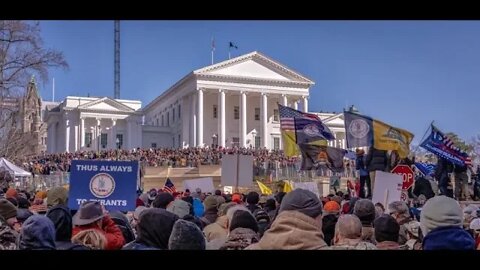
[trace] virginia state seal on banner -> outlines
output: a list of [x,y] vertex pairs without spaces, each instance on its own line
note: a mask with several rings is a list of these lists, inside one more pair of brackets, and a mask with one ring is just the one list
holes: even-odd
[[370,127],[368,123],[363,119],[354,119],[350,124],[348,128],[349,131],[352,136],[359,139],[363,138],[367,135],[370,130]]
[[303,130],[305,134],[311,137],[318,136],[320,135],[320,131],[316,124],[309,124],[304,127]]
[[113,178],[113,177],[108,174],[104,173],[101,173],[94,175],[91,180],[89,185],[91,193],[96,197],[99,198],[105,198],[109,196],[114,192],[115,188],[115,182]]

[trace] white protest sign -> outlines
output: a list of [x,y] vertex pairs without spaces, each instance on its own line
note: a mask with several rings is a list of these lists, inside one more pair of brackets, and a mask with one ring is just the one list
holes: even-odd
[[300,188],[303,189],[308,190],[312,192],[318,196],[320,199],[320,195],[318,187],[316,182],[294,182],[294,189]]
[[252,186],[253,180],[253,156],[249,155],[225,154],[222,159],[221,185],[225,186],[242,187],[248,187]]
[[215,190],[213,183],[213,179],[209,177],[207,178],[200,178],[194,179],[184,180],[183,184],[184,190],[188,189],[192,192],[195,192],[196,188],[200,188],[202,192],[206,193],[211,192],[213,193]]
[[372,199],[373,204],[380,203],[387,209],[389,203],[396,201],[400,201],[401,197],[403,181],[403,177],[401,175],[389,173],[381,171],[376,171],[374,187]]

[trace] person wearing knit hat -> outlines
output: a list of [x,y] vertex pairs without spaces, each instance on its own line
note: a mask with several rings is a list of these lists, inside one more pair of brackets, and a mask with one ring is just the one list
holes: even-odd
[[335,201],[328,201],[324,206],[323,208],[322,229],[324,235],[324,239],[328,246],[332,245],[335,233],[335,227],[339,217],[340,207],[340,205]]
[[362,224],[362,240],[369,242],[373,244],[376,244],[374,236],[373,222],[376,216],[376,212],[375,207],[371,200],[365,199],[360,199],[354,203],[353,214],[357,216],[360,220]]
[[156,197],[153,202],[152,205],[154,208],[158,208],[165,209],[169,206],[168,205],[174,201],[174,198],[172,194],[167,192],[160,192]]
[[462,210],[458,202],[453,199],[443,195],[439,196],[436,196],[427,201],[423,207],[421,212],[420,223],[420,227],[424,236],[423,243],[423,250],[438,250],[442,249],[453,250],[471,250],[475,249],[475,242],[472,236],[463,229],[463,215]]
[[258,205],[260,199],[260,195],[257,192],[253,191],[251,192],[249,192],[246,197],[247,208],[249,209],[251,213],[252,213],[256,212],[254,211],[261,208]]
[[67,206],[68,204],[68,191],[63,187],[55,187],[51,189],[50,189],[47,194],[47,205],[48,207],[52,207],[58,205],[62,205]]
[[2,216],[10,227],[11,228],[18,232],[20,232],[21,226],[17,219],[17,208],[9,201],[5,199],[1,199],[0,202],[0,216]]
[[203,201],[204,209],[204,213],[202,217],[199,219],[203,222],[203,227],[205,227],[215,222],[218,216],[218,203],[217,199],[215,195],[210,195]]
[[19,250],[56,250],[55,241],[55,233],[56,235],[55,227],[53,223],[49,218],[42,215],[32,215],[26,220],[21,229],[19,245]]
[[7,199],[12,198],[16,198],[18,194],[16,189],[12,188],[9,188],[5,194],[5,198]]
[[168,250],[206,250],[206,243],[205,238],[202,233],[198,226],[191,222],[180,219],[175,222],[168,242]]
[[398,242],[399,236],[400,226],[396,220],[391,216],[385,214],[375,219],[374,223],[375,239],[377,243],[376,247],[380,250],[404,250],[409,248],[405,246],[400,246]]
[[242,195],[238,193],[236,193],[232,195],[231,201],[237,203],[237,204],[241,204],[243,203],[242,199]]
[[166,210],[175,214],[180,218],[182,218],[190,213],[190,205],[186,202],[180,199],[176,199],[170,204],[169,205]]
[[317,195],[308,190],[302,189],[295,189],[285,195],[280,206],[278,215],[268,230],[264,234],[258,243],[250,245],[247,249],[260,249],[309,250],[314,250],[321,249],[327,246],[323,239],[322,226],[322,204]]
[[[257,222],[249,210],[244,210],[231,208],[229,212],[234,212],[229,223],[229,234],[227,240],[219,250],[242,250],[250,245],[259,241],[259,228]],[[226,214],[230,217],[231,213]]]

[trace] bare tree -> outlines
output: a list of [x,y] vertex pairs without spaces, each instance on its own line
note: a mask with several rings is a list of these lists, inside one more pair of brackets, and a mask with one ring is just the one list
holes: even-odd
[[21,134],[19,120],[20,98],[24,96],[27,85],[32,75],[36,75],[40,82],[44,82],[48,81],[48,70],[53,67],[68,68],[68,65],[62,53],[53,49],[44,48],[42,39],[40,35],[40,27],[38,23],[29,23],[22,21],[0,21],[0,155],[9,158],[13,158],[21,153],[22,147],[26,147],[25,140]]

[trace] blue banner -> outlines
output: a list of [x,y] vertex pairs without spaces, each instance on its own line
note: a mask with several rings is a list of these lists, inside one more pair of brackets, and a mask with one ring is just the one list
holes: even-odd
[[420,172],[425,176],[433,176],[435,172],[436,166],[437,165],[424,163],[419,162],[415,162],[415,165]]
[[131,211],[135,210],[136,200],[137,181],[139,176],[139,170],[138,161],[106,161],[84,160],[73,160],[71,166],[69,193],[69,207],[72,209],[78,209],[81,204],[86,201],[97,201],[104,205],[107,210]]
[[462,151],[453,144],[452,140],[442,133],[439,129],[432,125],[431,128],[431,134],[419,145],[423,148],[442,158],[443,158],[454,164],[458,166],[464,166],[471,165],[471,160],[467,153]]

